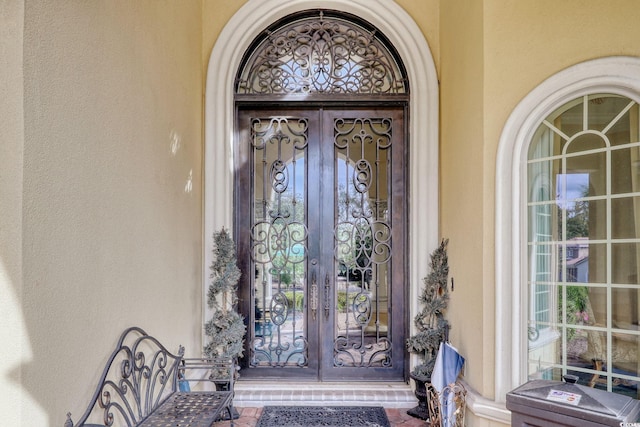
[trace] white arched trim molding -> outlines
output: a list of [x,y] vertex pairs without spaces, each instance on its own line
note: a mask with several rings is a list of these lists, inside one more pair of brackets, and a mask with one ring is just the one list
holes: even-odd
[[526,168],[521,167],[526,160],[528,145],[540,123],[557,108],[574,99],[590,93],[610,93],[619,94],[638,101],[640,97],[640,58],[619,56],[591,60],[570,67],[550,77],[529,93],[516,107],[505,124],[499,143],[496,168],[496,251],[495,255],[496,287],[496,307],[495,394],[497,402],[504,402],[507,392],[526,381],[527,372],[526,363],[527,342],[526,325],[527,296],[523,289],[526,261],[521,242],[527,237],[523,227],[526,211],[522,209],[524,196],[526,192]]
[[[254,38],[274,21],[294,12],[316,8],[334,9],[351,13],[368,21],[381,30],[394,46],[404,62],[410,83],[410,123],[409,134],[410,158],[409,237],[411,289],[410,293],[411,319],[416,311],[418,290],[425,260],[438,241],[438,83],[434,62],[426,40],[413,19],[395,2],[383,0],[250,0],[227,23],[214,46],[208,66],[205,105],[204,196],[204,253],[203,278],[206,291],[210,270],[213,232],[223,227],[231,229],[233,197],[234,81],[242,56]],[[206,313],[206,297],[204,307]]]

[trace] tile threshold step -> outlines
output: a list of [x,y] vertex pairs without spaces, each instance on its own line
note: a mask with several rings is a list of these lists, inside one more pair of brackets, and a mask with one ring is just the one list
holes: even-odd
[[348,406],[382,406],[388,408],[411,408],[417,405],[417,400],[409,384],[401,383],[338,383],[294,382],[282,382],[242,381],[236,382],[234,405],[241,407],[262,407],[268,405],[317,406],[321,405]]

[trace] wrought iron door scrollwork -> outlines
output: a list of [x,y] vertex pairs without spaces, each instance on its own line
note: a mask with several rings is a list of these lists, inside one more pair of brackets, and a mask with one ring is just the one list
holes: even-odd
[[335,367],[392,367],[391,350],[391,344],[388,339],[382,338],[375,343],[367,344],[360,342],[355,342],[344,336],[338,336],[334,342],[334,357],[333,359]]
[[341,288],[337,289],[336,319],[338,333],[334,340],[334,367],[388,367],[392,365],[390,336],[387,322],[389,273],[391,257],[391,227],[387,197],[390,192],[386,177],[391,174],[389,157],[392,137],[392,118],[336,118],[334,124],[334,148],[336,152],[337,168],[342,166],[344,179],[339,184],[341,193],[336,204],[336,224],[334,232],[334,256],[339,274],[343,278]]
[[308,344],[302,319],[303,301],[305,290],[298,285],[305,275],[308,231],[306,224],[304,203],[296,192],[296,186],[304,186],[305,182],[297,182],[301,175],[296,170],[304,166],[307,145],[308,119],[288,117],[251,118],[251,143],[254,164],[259,171],[254,178],[257,190],[254,206],[254,218],[251,230],[251,259],[255,267],[254,300],[256,327],[252,331],[250,366],[306,366],[308,362]]
[[366,20],[346,12],[316,8],[286,15],[257,35],[241,59],[235,79],[234,93],[237,153],[234,157],[235,185],[235,217],[241,250],[252,257],[243,261],[242,311],[250,321],[247,357],[242,363],[249,377],[272,378],[282,375],[294,378],[359,378],[364,371],[358,367],[373,367],[377,378],[402,378],[406,369],[400,345],[404,342],[406,272],[401,265],[407,246],[406,226],[407,162],[408,150],[406,132],[411,97],[408,77],[400,56],[388,38]]
[[352,309],[355,319],[357,323],[360,327],[364,327],[368,324],[371,319],[372,310],[370,297],[366,293],[360,292],[353,298]]

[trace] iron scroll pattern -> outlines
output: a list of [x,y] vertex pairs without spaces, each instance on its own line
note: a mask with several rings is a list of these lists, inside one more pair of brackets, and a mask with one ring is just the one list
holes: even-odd
[[[102,374],[99,386],[95,392],[88,408],[76,425],[80,426],[89,421],[99,422],[106,426],[136,426],[164,402],[177,389],[176,372],[184,354],[184,347],[180,346],[177,355],[172,354],[156,339],[137,327],[131,327],[123,333]],[[68,419],[68,424],[73,425]]]
[[272,32],[266,32],[266,36],[257,47],[242,68],[237,82],[236,94],[297,94],[320,93],[345,94],[404,94],[408,92],[402,70],[388,47],[383,43],[375,30],[370,30],[340,18],[329,16],[320,11],[319,16],[307,17],[288,24]]
[[[308,120],[304,118],[271,117],[267,119],[254,118],[251,122],[251,142],[255,165],[262,173],[259,179],[262,183],[261,188],[253,191],[262,191],[261,197],[256,197],[251,235],[252,260],[256,273],[254,288],[254,322],[263,322],[260,334],[254,328],[251,347],[250,367],[260,366],[283,367],[287,366],[304,367],[308,365],[308,342],[305,333],[301,307],[297,303],[304,295],[304,289],[300,289],[295,285],[304,273],[304,266],[306,262],[308,232],[304,217],[304,204],[301,196],[295,191],[305,184],[297,181],[300,174],[296,173],[296,168],[303,167],[307,146]],[[292,278],[294,283],[292,288],[289,283]],[[266,311],[270,317],[266,321]],[[264,327],[268,321],[268,330]],[[262,319],[257,319],[259,312]]]
[[381,326],[381,311],[388,308],[382,298],[391,258],[391,227],[388,202],[382,193],[388,193],[388,189],[381,190],[379,177],[383,176],[390,162],[392,119],[337,119],[334,124],[334,146],[337,158],[346,159],[346,188],[340,189],[336,205],[337,222],[334,232],[334,256],[338,270],[343,270],[346,277],[346,290],[337,288],[338,300],[344,299],[344,306],[338,301],[336,311],[338,326],[338,333],[334,340],[334,352],[333,363],[335,367],[392,367],[391,342],[387,332]]

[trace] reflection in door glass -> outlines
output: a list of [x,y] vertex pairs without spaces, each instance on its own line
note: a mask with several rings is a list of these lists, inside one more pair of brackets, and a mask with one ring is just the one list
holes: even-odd
[[335,367],[391,366],[391,348],[389,332],[389,299],[391,244],[390,207],[388,203],[389,191],[391,132],[391,119],[368,119],[338,119],[334,122],[335,180],[337,187],[334,204],[335,216],[334,246],[335,264],[334,309],[335,333],[334,337],[333,362]]
[[277,117],[263,119],[255,118],[251,121],[251,138],[254,168],[253,185],[254,191],[252,233],[252,260],[255,271],[253,281],[253,324],[250,365],[255,366],[306,366],[308,362],[308,344],[304,319],[304,303],[306,275],[307,236],[306,217],[306,168],[305,163],[308,123],[306,119]]

